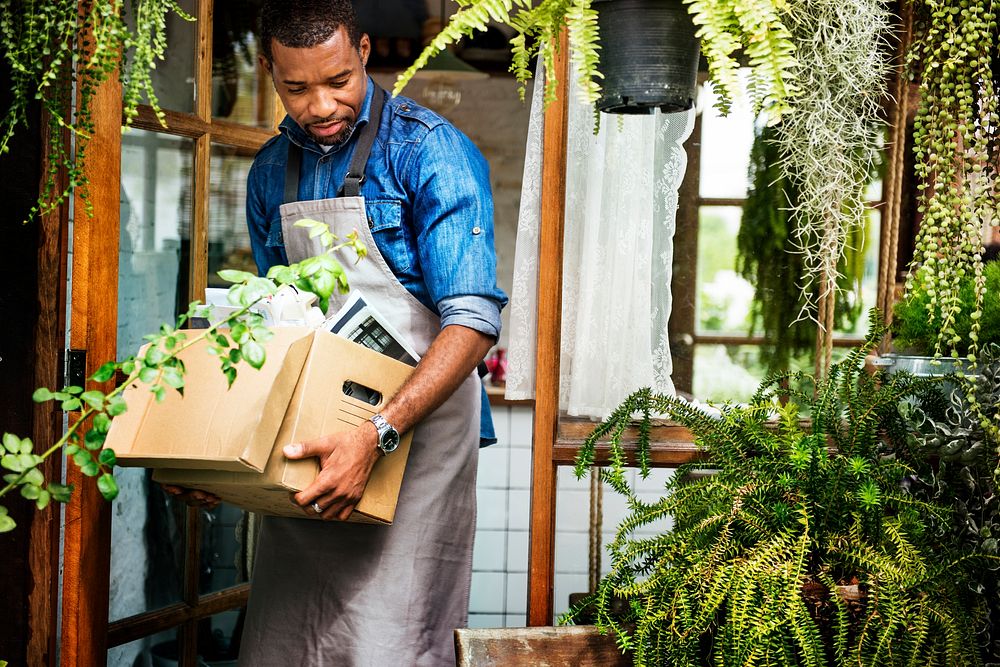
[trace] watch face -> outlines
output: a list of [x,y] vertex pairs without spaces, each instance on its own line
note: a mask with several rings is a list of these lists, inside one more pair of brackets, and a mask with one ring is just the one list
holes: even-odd
[[400,440],[399,434],[393,429],[392,429],[383,436],[381,442],[381,447],[384,452],[387,453],[394,451],[399,446]]

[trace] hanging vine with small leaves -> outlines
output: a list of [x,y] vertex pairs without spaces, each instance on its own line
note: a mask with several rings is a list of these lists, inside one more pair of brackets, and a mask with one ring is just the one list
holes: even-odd
[[919,0],[913,3],[916,11],[915,39],[908,63],[920,81],[920,101],[914,124],[915,171],[919,182],[918,212],[922,217],[915,245],[914,259],[906,284],[907,296],[918,289],[927,292],[928,317],[942,322],[933,354],[947,353],[957,358],[965,342],[957,326],[963,307],[962,284],[971,275],[975,292],[966,357],[975,363],[978,349],[985,284],[982,256],[984,227],[1000,225],[1000,92],[997,87],[1000,71],[998,20],[1000,16],[1000,5],[992,0]]
[[[132,0],[130,11],[136,27],[130,28],[125,19],[125,0],[0,0],[0,49],[11,74],[12,102],[0,121],[0,154],[6,153],[15,130],[28,126],[31,105],[37,101],[45,113],[47,125],[49,166],[44,176],[39,198],[29,217],[48,214],[62,204],[75,189],[90,215],[85,167],[87,143],[93,132],[92,100],[99,86],[120,68],[123,87],[124,117],[127,126],[137,117],[139,105],[145,101],[151,106],[160,122],[166,124],[159,106],[150,75],[158,60],[162,60],[167,46],[166,21],[171,11],[189,22],[195,19],[184,12],[175,0]],[[59,185],[59,170],[65,170],[66,181]]]

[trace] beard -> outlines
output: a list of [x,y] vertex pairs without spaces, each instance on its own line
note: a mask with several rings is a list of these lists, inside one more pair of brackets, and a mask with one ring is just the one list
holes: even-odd
[[[346,142],[353,132],[356,122],[353,118],[334,116],[309,124],[306,128],[313,140],[320,145],[331,146],[338,146]],[[328,136],[321,136],[312,131],[312,126],[325,124],[331,122],[343,122],[344,126],[336,134]]]

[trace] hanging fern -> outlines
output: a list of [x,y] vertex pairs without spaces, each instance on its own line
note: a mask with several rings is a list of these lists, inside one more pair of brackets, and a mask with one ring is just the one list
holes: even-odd
[[[877,313],[872,312],[870,338],[817,383],[806,374],[779,374],[766,379],[749,406],[726,405],[716,417],[675,398],[643,390],[630,396],[586,441],[576,461],[580,477],[592,466],[596,441],[610,437],[611,464],[608,476],[621,475],[624,457],[620,434],[635,414],[648,426],[648,414],[665,414],[692,431],[706,459],[680,467],[657,502],[645,502],[625,484],[613,484],[628,500],[629,511],[610,546],[612,569],[593,596],[599,626],[614,631],[622,648],[632,651],[637,665],[808,665],[879,666],[980,664],[974,639],[985,601],[968,587],[977,569],[997,559],[979,552],[962,551],[933,528],[950,522],[953,508],[904,493],[901,481],[922,471],[927,464],[894,438],[905,428],[897,407],[901,401],[927,392],[935,382],[903,375],[867,375],[862,362],[884,333]],[[671,532],[642,536],[641,529],[668,516],[674,520]],[[617,596],[630,600],[625,616],[612,613],[611,600]],[[812,417],[809,429],[799,425],[800,407]],[[690,477],[695,470],[709,470],[713,474]]]
[[750,71],[749,87],[754,113],[763,110],[774,123],[791,110],[791,101],[799,93],[796,48],[782,16],[788,12],[787,0],[732,0],[725,2],[714,0],[685,0],[698,30],[697,34],[702,44],[702,51],[708,63],[710,77],[718,97],[717,106],[723,114],[727,114],[734,98],[739,97],[742,86],[738,72],[740,65],[736,55],[741,49]]
[[[175,0],[133,0],[136,30],[130,31],[124,20],[124,0],[96,0],[82,5],[74,0],[0,0],[0,49],[12,76],[12,101],[0,124],[0,154],[7,152],[9,142],[17,128],[27,126],[29,105],[37,99],[46,113],[48,128],[48,151],[50,167],[44,178],[38,202],[30,216],[49,213],[65,201],[75,188],[90,214],[85,166],[87,142],[93,133],[92,101],[97,88],[121,66],[126,125],[134,119],[144,95],[162,123],[163,116],[159,109],[150,76],[156,61],[162,59],[166,48],[166,15],[173,11],[186,20],[195,20],[182,10]],[[64,169],[67,176],[65,189],[56,186],[59,169]],[[72,144],[65,142],[64,131],[69,131]],[[133,54],[128,62],[122,62],[131,48]]]

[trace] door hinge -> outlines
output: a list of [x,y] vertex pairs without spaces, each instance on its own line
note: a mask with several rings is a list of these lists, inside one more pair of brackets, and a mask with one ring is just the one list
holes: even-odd
[[65,385],[84,387],[86,379],[86,374],[87,354],[85,349],[66,349],[66,359],[64,371]]

